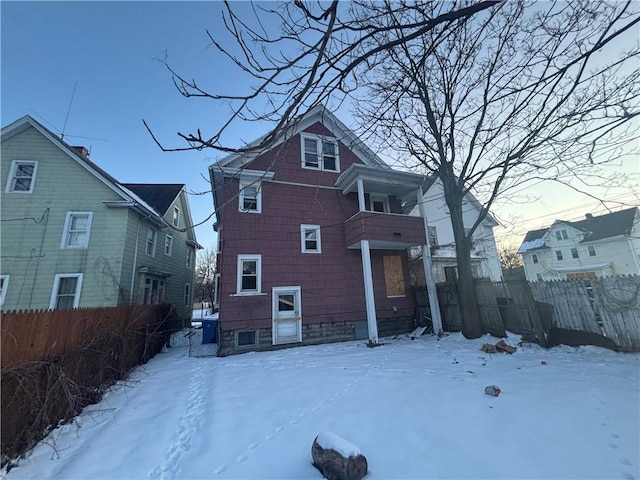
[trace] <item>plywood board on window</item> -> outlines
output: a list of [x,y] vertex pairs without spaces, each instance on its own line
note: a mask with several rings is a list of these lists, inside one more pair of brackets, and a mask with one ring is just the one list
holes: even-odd
[[404,277],[401,259],[401,256],[397,255],[391,256],[383,256],[384,272],[387,296],[389,297],[394,296],[404,296],[405,292]]

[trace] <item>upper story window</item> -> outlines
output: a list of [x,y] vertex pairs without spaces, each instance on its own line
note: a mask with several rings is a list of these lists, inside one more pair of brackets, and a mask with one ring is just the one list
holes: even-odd
[[535,264],[539,263],[539,260],[537,254],[533,254],[532,257],[532,262]]
[[237,276],[237,294],[255,294],[261,292],[261,255],[238,255]]
[[557,260],[563,260],[563,255],[561,250],[558,250],[555,252]]
[[22,161],[16,160],[12,162],[6,187],[6,193],[32,193],[34,187],[38,162],[34,161]]
[[239,210],[243,212],[256,213],[261,213],[261,182],[258,180],[241,180],[239,186],[240,190],[239,199]]
[[563,229],[564,230],[557,230],[555,233],[557,240],[567,240],[568,238],[567,231]]
[[388,196],[384,195],[370,195],[370,210],[376,212],[389,213],[389,203]]
[[186,258],[186,268],[190,270],[191,270],[192,266],[193,256],[193,251],[192,249],[188,247],[187,249]]
[[166,235],[165,238],[165,249],[164,253],[168,256],[172,256],[173,241],[173,237],[170,235]]
[[63,232],[61,244],[60,248],[87,248],[89,240],[93,212],[67,212]]
[[590,256],[596,256],[596,251],[594,246],[591,245],[587,247],[589,255]]
[[150,256],[155,256],[156,243],[157,237],[157,231],[153,228],[149,227],[147,234],[145,253]]
[[84,274],[79,273],[75,274],[55,274],[54,283],[49,308],[54,309],[69,309],[78,307],[83,275]]
[[429,243],[430,247],[437,247],[438,245],[437,230],[436,226],[428,226],[427,231],[428,229]]
[[174,207],[173,212],[172,218],[172,222],[173,226],[179,228],[179,215],[180,211],[178,207]]
[[578,248],[571,248],[571,254],[573,259],[575,259],[579,258]]
[[0,275],[0,306],[4,304],[9,282],[9,275]]
[[301,247],[303,253],[321,253],[321,248],[320,225],[301,225]]
[[340,170],[338,148],[337,141],[319,136],[310,134],[301,134],[302,146],[302,164],[303,168],[320,170],[324,171],[339,172]]

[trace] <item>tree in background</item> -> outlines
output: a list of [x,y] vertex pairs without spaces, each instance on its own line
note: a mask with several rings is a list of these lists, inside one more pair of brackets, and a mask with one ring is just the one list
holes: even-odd
[[217,253],[212,246],[198,252],[196,257],[195,286],[194,297],[197,302],[207,302],[212,306],[214,302],[215,283],[216,261],[216,257]]
[[[168,67],[182,96],[204,98],[231,105],[231,112],[212,133],[179,134],[188,146],[163,150],[199,149],[209,147],[226,152],[247,152],[250,148],[224,145],[223,134],[236,121],[271,121],[273,128],[254,148],[264,149],[280,139],[301,113],[322,102],[330,108],[349,98],[361,122],[361,135],[400,158],[407,168],[440,176],[455,236],[464,336],[472,339],[483,334],[472,278],[470,257],[471,237],[496,199],[526,184],[542,180],[563,183],[588,194],[592,183],[614,182],[619,179],[603,178],[600,167],[619,157],[625,145],[636,138],[640,83],[639,79],[637,29],[640,17],[632,1],[607,3],[576,0],[571,2],[461,2],[430,1],[415,3],[352,2],[347,9],[334,0],[327,7],[297,1],[272,10],[258,7],[260,15],[276,15],[280,25],[275,37],[270,36],[266,22],[241,20],[227,3],[226,25],[232,42],[228,46],[209,33],[212,43],[256,83],[247,94],[210,92]],[[483,208],[474,225],[466,232],[462,221],[464,196],[470,190],[483,200]],[[619,56],[606,49],[614,43],[626,46]]]

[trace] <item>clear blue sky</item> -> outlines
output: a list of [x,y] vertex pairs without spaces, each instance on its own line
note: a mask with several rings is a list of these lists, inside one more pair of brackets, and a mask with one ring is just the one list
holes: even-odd
[[[1,1],[1,125],[5,126],[28,113],[58,134],[62,131],[76,81],[77,86],[65,131],[65,138],[69,143],[89,147],[91,159],[121,181],[147,183],[185,183],[190,191],[208,191],[207,167],[222,155],[213,151],[164,153],[154,143],[142,124],[143,117],[167,146],[185,146],[175,132],[191,132],[220,122],[227,114],[206,100],[184,98],[176,90],[166,69],[157,59],[167,54],[170,63],[188,78],[193,78],[212,91],[245,93],[250,85],[234,74],[227,60],[211,46],[206,28],[218,39],[224,27],[221,20],[222,2],[13,2]],[[556,218],[572,219],[582,217],[585,212],[603,213],[602,207],[568,189],[544,182],[522,193],[522,204],[496,205],[493,212],[512,229],[496,230],[496,237],[513,234],[513,242],[519,241],[526,230],[549,225]],[[252,123],[238,131],[231,130],[225,144],[236,145],[255,139],[266,132]],[[212,211],[211,195],[190,196],[193,222],[203,221]],[[206,247],[216,245],[211,220],[196,229],[198,241]],[[611,168],[638,175],[638,160],[632,158]],[[623,191],[603,191],[604,197],[638,198]],[[234,10],[247,14],[250,4],[234,1]],[[346,125],[352,121],[343,108],[338,115]],[[534,204],[527,195],[539,198]]]
[[[2,92],[1,124],[5,126],[28,113],[57,134],[62,131],[76,81],[77,86],[64,134],[68,143],[85,146],[91,150],[91,159],[121,181],[147,183],[186,183],[189,190],[206,191],[210,185],[201,177],[207,175],[207,166],[220,155],[214,151],[164,153],[154,143],[142,124],[143,118],[151,125],[158,137],[171,146],[185,146],[175,133],[203,128],[217,115],[224,115],[204,100],[186,99],[177,92],[166,69],[157,59],[167,54],[170,62],[187,75],[210,85],[238,85],[221,57],[209,44],[205,29],[215,32],[222,28],[220,12],[223,4],[216,2],[1,2]],[[202,221],[213,211],[210,194],[189,197],[194,222]],[[210,221],[196,230],[199,242],[205,246],[214,245],[215,238]],[[251,140],[265,133],[245,131],[243,140]]]

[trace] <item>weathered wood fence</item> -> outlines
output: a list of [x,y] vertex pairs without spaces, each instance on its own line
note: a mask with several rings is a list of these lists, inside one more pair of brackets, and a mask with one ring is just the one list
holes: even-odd
[[0,327],[1,364],[3,369],[68,353],[78,347],[89,343],[98,336],[105,334],[117,334],[145,330],[150,326],[162,321],[168,311],[166,306],[156,305],[126,305],[117,307],[101,308],[87,308],[68,310],[40,310],[3,312]]
[[[623,351],[640,353],[640,276],[621,276],[586,280],[576,280],[530,283],[523,281],[492,282],[484,280],[476,280],[476,290],[484,332],[503,337],[506,330],[523,335],[525,339],[547,347],[547,335],[552,327],[590,332],[610,338]],[[445,331],[459,331],[462,327],[457,288],[455,283],[438,284],[438,294]],[[428,303],[420,298],[425,295],[418,291],[416,295],[419,307]]]
[[1,448],[1,466],[23,454],[60,422],[74,417],[87,405],[98,401],[107,387],[126,376],[131,369],[153,357],[167,342],[170,332],[180,328],[180,320],[175,318],[169,305],[130,305],[121,307],[68,310],[29,311],[6,312],[2,314],[0,330],[2,370],[0,380],[0,420],[2,425]]
[[605,336],[613,341],[624,352],[640,352],[640,276],[618,276],[584,280],[537,282],[531,284],[532,295],[537,301],[547,303],[553,306],[553,326],[574,330],[586,331]]

